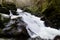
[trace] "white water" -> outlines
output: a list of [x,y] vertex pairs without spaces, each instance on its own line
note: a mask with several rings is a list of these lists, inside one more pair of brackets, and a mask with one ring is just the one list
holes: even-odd
[[[53,39],[56,35],[60,35],[60,30],[54,29],[49,27],[45,27],[44,22],[45,21],[40,20],[40,18],[30,14],[31,13],[23,12],[22,14],[22,11],[18,9],[17,11],[19,14],[19,16],[21,16],[23,21],[26,23],[27,23],[27,27],[26,28],[29,34],[32,38],[34,38],[38,36],[39,36],[44,39]],[[21,12],[18,12],[19,11]]]
[[[45,21],[40,20],[41,18],[35,16],[30,14],[30,13],[25,12],[21,11],[23,10],[17,9],[17,13],[20,14],[18,16],[12,15],[11,18],[12,19],[19,17],[22,17],[22,20],[27,24],[26,28],[28,32],[28,33],[32,39],[33,38],[38,37],[38,36],[42,38],[43,39],[48,39],[46,40],[50,39],[53,40],[53,39],[56,35],[60,35],[60,30],[54,29],[49,27],[45,27],[44,22]],[[10,11],[10,13],[11,13],[11,12]]]

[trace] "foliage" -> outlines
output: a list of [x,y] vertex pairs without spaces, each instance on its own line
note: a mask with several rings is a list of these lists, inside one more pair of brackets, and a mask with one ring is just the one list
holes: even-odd
[[24,7],[23,10],[29,12],[34,15],[39,16],[43,15],[40,13],[41,9],[41,5],[40,2],[41,4],[40,0],[34,0],[34,4],[32,6]]
[[51,27],[53,28],[60,29],[60,20],[59,22],[60,18],[60,1],[59,3],[60,0],[50,0],[52,1],[48,3],[48,5],[45,10],[43,8],[44,12],[43,10],[42,13],[45,17],[47,21],[48,19],[48,23],[49,21],[51,26],[52,25]]
[[7,2],[3,2],[0,6],[0,13],[10,14],[9,10],[11,10],[14,15],[17,15],[16,11],[17,9],[15,4],[13,3]]

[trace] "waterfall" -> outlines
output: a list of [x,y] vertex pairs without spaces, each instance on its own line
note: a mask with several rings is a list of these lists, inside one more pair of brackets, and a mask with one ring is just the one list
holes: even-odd
[[[31,13],[26,12],[22,12],[24,11],[20,9],[17,9],[16,13],[17,11],[17,14],[20,14],[18,15],[13,15],[11,11],[10,10],[10,15],[7,15],[8,17],[11,16],[11,19],[16,19],[14,18],[22,17],[22,19],[21,20],[25,22],[27,25],[26,24],[26,29],[31,38],[34,38],[39,36],[40,37],[43,39],[48,39],[46,40],[51,39],[53,40],[56,35],[60,35],[60,30],[55,29],[53,28],[47,27],[44,25],[44,21],[40,20],[42,18],[38,17],[37,17],[33,15],[31,15]],[[14,23],[15,22],[11,21],[10,24]],[[6,16],[6,15],[5,14],[5,16]]]
[[[30,36],[30,37],[34,38],[38,36],[39,36],[43,39],[53,39],[56,35],[60,35],[60,30],[55,29],[48,27],[47,28],[44,24],[44,21],[40,20],[41,18],[35,16],[30,14],[30,13],[25,12],[21,11],[23,10],[17,9],[17,11],[19,14],[19,16],[21,16],[23,21],[27,24],[26,28]],[[20,11],[20,12],[19,13],[19,11]]]

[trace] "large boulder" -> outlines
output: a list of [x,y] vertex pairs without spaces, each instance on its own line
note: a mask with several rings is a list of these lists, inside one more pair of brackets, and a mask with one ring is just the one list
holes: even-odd
[[60,36],[58,35],[53,39],[56,40],[60,40]]
[[21,17],[13,18],[15,19],[10,19],[10,17],[8,18],[6,18],[1,15],[0,16],[0,38],[13,38],[17,40],[21,39],[22,40],[27,40],[29,38],[29,34],[27,33],[26,26],[27,25],[23,20],[22,22]]

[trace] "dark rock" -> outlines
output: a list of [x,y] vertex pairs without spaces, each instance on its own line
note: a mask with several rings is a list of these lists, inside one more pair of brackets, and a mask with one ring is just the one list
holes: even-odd
[[11,10],[11,11],[13,14],[14,15],[18,15],[16,11],[15,10]]
[[56,14],[54,18],[51,20],[52,24],[54,24],[54,26],[56,29],[60,29],[60,15],[58,14]]
[[56,40],[60,40],[60,36],[58,35],[53,39]]
[[[60,14],[55,14],[54,17],[50,18],[46,17],[46,16],[42,18],[40,19],[46,22],[44,22],[44,23],[46,27],[52,27],[50,28],[60,29]],[[49,17],[50,17],[50,16],[49,15]]]
[[44,17],[42,17],[41,20],[44,21],[47,19]]
[[[3,28],[0,33],[0,38],[13,38],[17,40],[21,40],[19,39],[24,40],[26,40],[30,37],[28,33],[27,34],[26,26],[27,24],[25,22],[20,19],[22,18],[18,18],[14,19],[10,19],[7,23],[6,21],[4,26],[6,27],[3,27]],[[2,24],[4,24],[3,22]]]
[[39,37],[34,38],[30,38],[27,40],[45,40],[43,39],[38,36]]
[[55,10],[56,9],[52,6],[50,6],[42,13],[47,17],[48,17],[52,15]]
[[2,7],[1,3],[0,6],[1,7]]
[[1,17],[2,17],[0,14],[0,29],[3,29],[5,27],[4,24],[4,23]]
[[16,12],[17,9],[15,4],[13,3],[12,3],[7,2],[2,4],[3,6],[4,7],[5,7],[10,10],[15,10]]
[[16,11],[17,9],[15,4],[13,3],[3,3],[2,6],[0,4],[0,13],[4,13],[9,15],[10,14],[9,10],[11,10],[13,14],[13,15],[17,15]]
[[0,7],[0,13],[10,14],[8,9],[4,7]]

